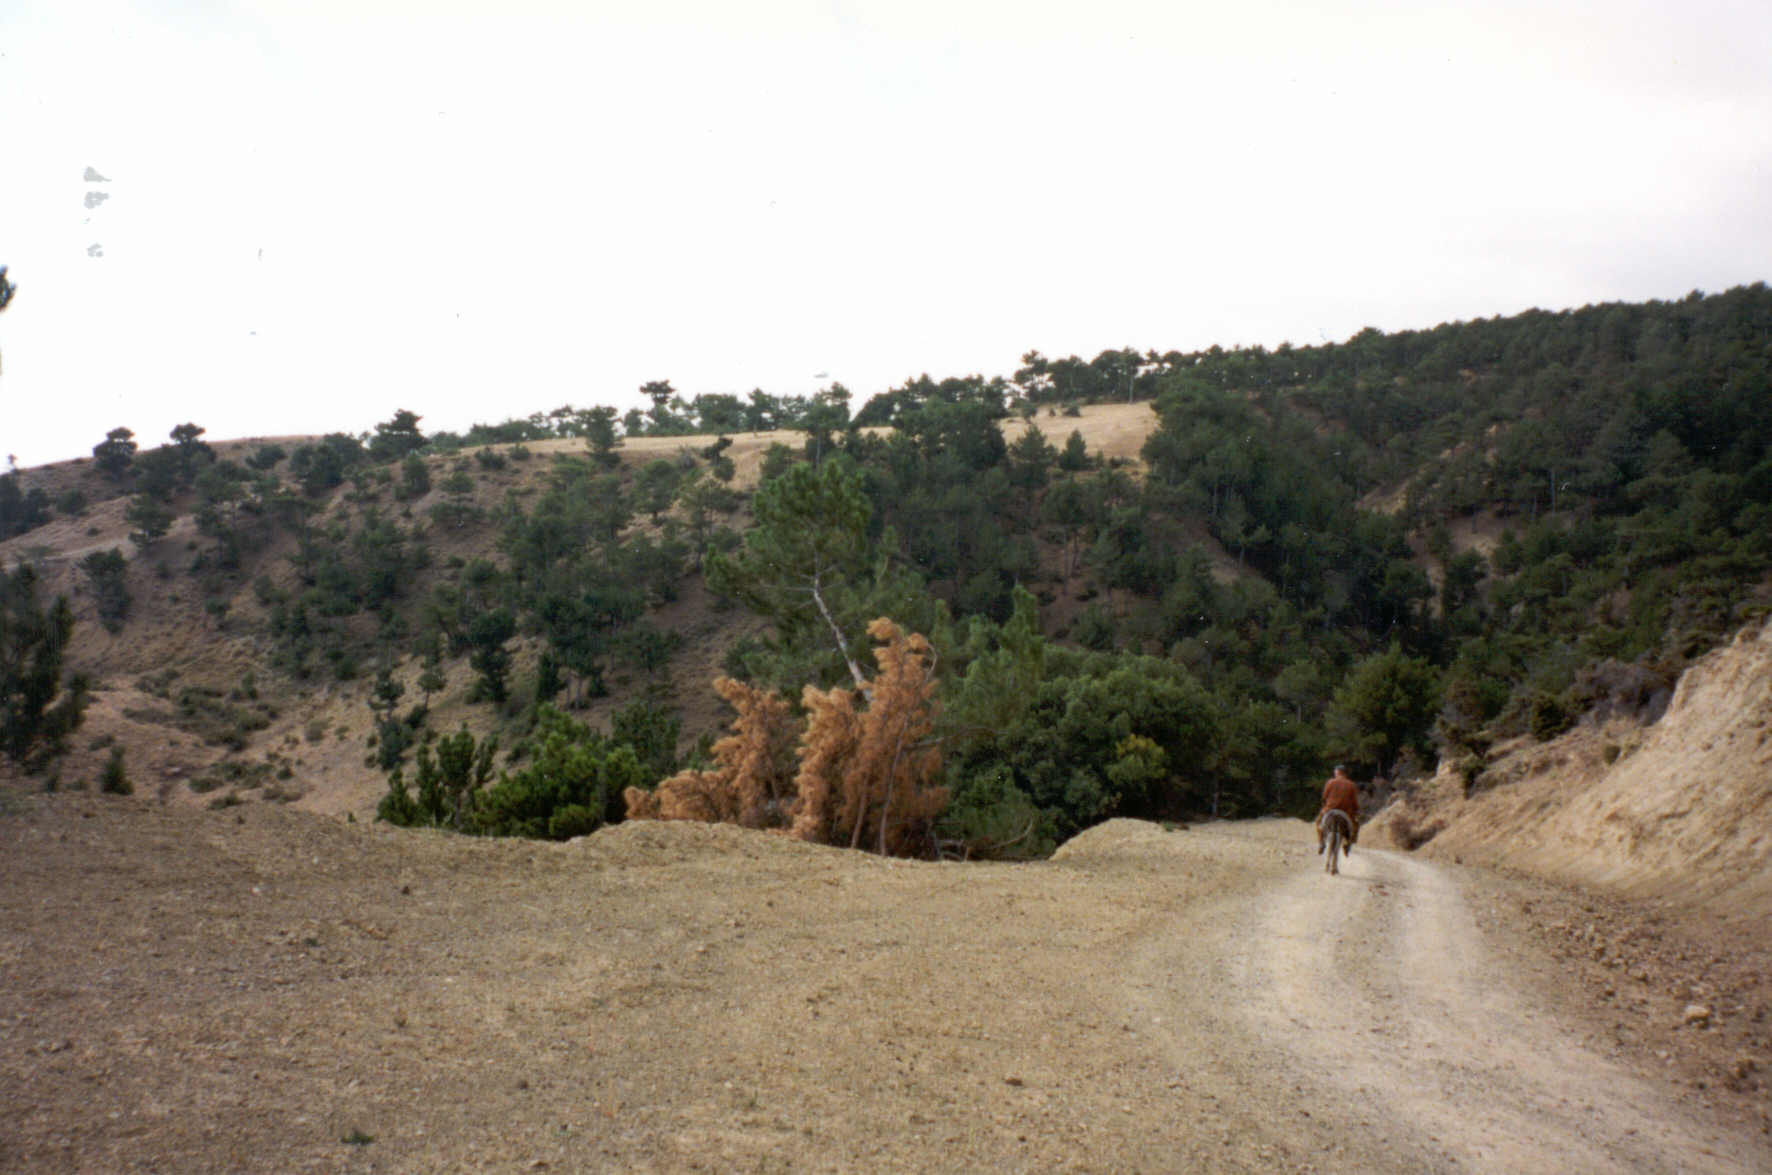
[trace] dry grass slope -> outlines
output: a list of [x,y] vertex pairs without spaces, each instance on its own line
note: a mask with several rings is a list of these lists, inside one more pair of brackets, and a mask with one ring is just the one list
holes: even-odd
[[[44,568],[46,592],[68,594],[78,619],[68,666],[92,674],[99,689],[60,773],[67,786],[96,780],[111,746],[123,745],[137,790],[175,802],[210,804],[232,797],[273,800],[320,813],[372,816],[386,780],[364,761],[372,723],[367,704],[368,681],[289,683],[267,669],[266,613],[248,582],[218,601],[206,600],[186,570],[199,539],[189,514],[139,559],[123,516],[126,503],[87,459],[22,471],[25,487],[40,486],[53,496],[80,487],[93,502],[80,517],[61,519],[0,545],[0,564],[29,558]],[[756,620],[737,610],[716,611],[697,579],[689,580],[679,599],[653,614],[655,624],[686,637],[671,666],[686,739],[724,731],[726,712],[710,686],[733,639],[757,628]],[[1030,422],[1060,448],[1073,429],[1082,433],[1091,452],[1133,463],[1157,420],[1150,404],[1086,405],[1079,416],[1039,415]],[[260,700],[275,713],[264,728],[246,732],[245,752],[236,752],[175,720],[177,695],[188,687],[236,693],[249,672]],[[98,622],[95,602],[75,564],[88,553],[116,548],[130,556],[131,615],[122,632],[110,634]],[[491,470],[474,465],[473,505],[487,512],[513,493],[526,494],[540,485],[554,453],[582,453],[582,441],[529,443],[532,459]],[[495,557],[491,527],[449,528],[426,522],[434,564],[412,587],[424,592],[449,558]],[[754,489],[764,457],[776,443],[796,448],[805,440],[798,432],[735,433],[726,454],[736,465],[735,487]],[[463,696],[471,674],[462,661],[452,665],[450,689],[431,703],[432,726],[449,731],[464,721],[478,730],[486,721],[485,707],[468,704]],[[707,437],[644,437],[628,440],[617,453],[629,468],[708,445]],[[445,497],[440,482],[470,452],[431,459],[433,490],[408,506],[415,521]],[[289,449],[316,438],[278,437],[214,442],[219,455],[238,460],[265,443]],[[294,543],[285,535],[265,553],[260,569],[285,587],[294,580],[285,560]],[[581,716],[600,726],[624,701],[618,676],[612,695]],[[328,498],[315,526],[350,508],[347,485]],[[408,701],[416,698],[417,665],[402,667]],[[535,651],[519,642],[518,672],[530,666]],[[1027,425],[1013,418],[1002,425],[1012,439]],[[370,621],[361,617],[365,643],[372,637]],[[208,605],[226,605],[219,617]]]

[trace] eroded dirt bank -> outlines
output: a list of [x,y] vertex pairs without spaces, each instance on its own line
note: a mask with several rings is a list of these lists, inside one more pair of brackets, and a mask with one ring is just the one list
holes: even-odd
[[0,1168],[11,1171],[1050,1170],[1772,1170],[1757,1081],[1702,1091],[1665,1079],[1653,1054],[1601,1035],[1605,1014],[1553,955],[1516,933],[1526,884],[1395,855],[1357,852],[1341,879],[1323,878],[1305,824],[1283,821],[1172,831],[1115,821],[1076,839],[1052,863],[989,867],[888,862],[728,828],[638,823],[565,845],[477,841],[373,828],[266,806],[211,812],[89,796],[5,794],[0,829]]
[[1661,717],[1654,706],[1642,714],[1605,697],[1572,730],[1545,743],[1523,737],[1493,750],[1479,775],[1467,783],[1449,760],[1438,775],[1374,822],[1374,837],[1417,840],[1430,835],[1422,854],[1440,860],[1509,867],[1539,876],[1761,927],[1772,921],[1772,624],[1744,629],[1728,644],[1706,655],[1682,673]]

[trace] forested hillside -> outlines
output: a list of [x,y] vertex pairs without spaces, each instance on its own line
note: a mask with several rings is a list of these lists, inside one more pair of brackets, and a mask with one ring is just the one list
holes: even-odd
[[[908,853],[1035,854],[1109,814],[1172,818],[1301,810],[1332,758],[1389,779],[1451,756],[1474,781],[1497,737],[1554,734],[1595,706],[1653,710],[1682,666],[1772,602],[1772,292],[1762,284],[1709,297],[1521,315],[1309,347],[1025,360],[1011,376],[909,381],[858,406],[839,384],[811,398],[677,394],[665,380],[646,385],[651,411],[565,407],[456,434],[424,432],[405,409],[367,434],[210,446],[195,423],[145,452],[121,424],[83,461],[0,477],[9,620],[5,673],[41,681],[52,588],[74,598],[66,667],[159,697],[168,723],[220,749],[229,796],[301,772],[286,744],[263,734],[300,700],[354,681],[368,715],[367,766],[391,776],[382,816],[491,834],[571,836],[620,818],[652,790],[682,813],[792,829],[823,782],[817,838]],[[55,780],[54,752],[77,736],[45,719],[78,700],[73,686],[8,710],[10,756]],[[1092,447],[1084,426],[1109,403],[1155,410],[1138,459]],[[179,632],[232,650],[198,676],[160,680],[151,661]],[[739,721],[716,745],[713,674]]]

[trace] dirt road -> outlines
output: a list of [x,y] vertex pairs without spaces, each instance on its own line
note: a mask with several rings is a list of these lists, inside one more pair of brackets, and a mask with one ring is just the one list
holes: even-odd
[[[1646,1080],[1582,1044],[1583,1032],[1521,979],[1515,958],[1480,936],[1460,887],[1443,869],[1399,854],[1356,850],[1335,879],[1311,869],[1226,901],[1202,918],[1199,936],[1155,944],[1142,961],[1148,972],[1188,977],[1173,987],[1173,1020],[1191,1026],[1168,1043],[1173,1061],[1184,1069],[1199,1052],[1202,1027],[1213,1058],[1208,1070],[1270,1123],[1297,1123],[1296,1137],[1312,1144],[1296,1157],[1320,1170],[1569,1172],[1764,1171],[1772,1155],[1764,1138],[1735,1137],[1672,1102],[1665,1083]],[[1213,828],[1206,835],[1265,839],[1271,824]],[[1162,1009],[1168,999],[1153,996],[1145,1008]]]
[[637,823],[566,844],[492,842],[363,826],[262,805],[208,813],[133,800],[10,794],[0,809],[0,1171],[394,1171],[1772,1171],[1772,1145],[1633,1059],[1594,1049],[1580,998],[1549,958],[1495,928],[1502,882],[1404,857],[1358,850],[1339,879],[1322,876],[1304,823],[1275,821],[1174,830],[1117,820],[1076,838],[1051,862],[1004,866],[893,862],[729,828]]

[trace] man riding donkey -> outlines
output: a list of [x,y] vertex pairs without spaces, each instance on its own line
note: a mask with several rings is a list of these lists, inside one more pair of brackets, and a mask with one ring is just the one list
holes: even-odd
[[1318,855],[1324,851],[1326,820],[1330,811],[1340,811],[1346,815],[1349,827],[1346,843],[1350,851],[1357,838],[1359,826],[1359,797],[1356,783],[1347,775],[1345,767],[1338,764],[1334,769],[1334,775],[1325,783],[1320,810],[1316,822]]

